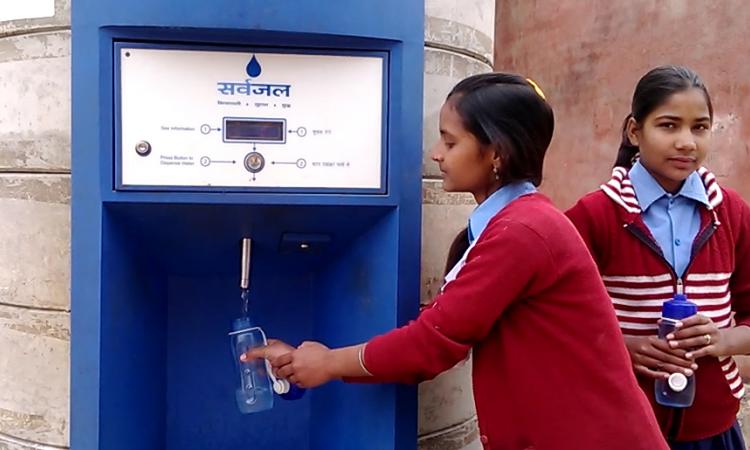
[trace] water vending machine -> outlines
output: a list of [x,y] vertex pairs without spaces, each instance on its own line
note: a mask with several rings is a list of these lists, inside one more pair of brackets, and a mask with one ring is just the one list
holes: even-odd
[[275,394],[267,408],[238,408],[236,356],[231,353],[238,323],[295,344],[314,339],[331,346],[353,345],[406,322],[418,313],[419,267],[423,13],[422,1],[301,1],[271,2],[230,0],[170,2],[163,0],[77,0],[72,4],[73,134],[71,447],[75,450],[183,450],[214,449],[375,450],[416,448],[416,390],[409,386],[332,383],[286,401]]

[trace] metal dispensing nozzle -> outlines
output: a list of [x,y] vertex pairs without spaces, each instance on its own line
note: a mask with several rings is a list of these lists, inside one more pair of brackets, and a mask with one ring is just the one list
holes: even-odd
[[240,285],[242,289],[248,289],[250,281],[250,272],[251,250],[252,240],[249,238],[242,238],[242,249],[241,270],[241,274]]

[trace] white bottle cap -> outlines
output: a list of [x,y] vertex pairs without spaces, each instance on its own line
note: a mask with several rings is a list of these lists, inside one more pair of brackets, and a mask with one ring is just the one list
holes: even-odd
[[668,380],[668,384],[671,390],[675,392],[681,392],[687,387],[688,383],[688,378],[684,374],[680,373],[674,373],[669,376]]
[[275,392],[275,393],[280,395],[285,394],[289,392],[291,387],[289,381],[285,379],[284,379],[279,378],[274,380],[273,384],[273,388]]

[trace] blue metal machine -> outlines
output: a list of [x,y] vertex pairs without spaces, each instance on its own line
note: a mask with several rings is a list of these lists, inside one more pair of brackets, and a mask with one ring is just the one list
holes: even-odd
[[239,283],[240,240],[253,239],[250,308],[253,319],[270,335],[294,343],[313,338],[334,347],[358,343],[405,322],[417,314],[419,286],[423,2],[407,0],[318,1],[76,0],[72,5],[73,61],[73,156],[71,446],[75,450],[293,449],[297,450],[408,449],[416,448],[416,391],[412,386],[328,384],[293,402],[278,401],[270,411],[241,415],[235,403],[235,376],[227,334],[241,310]]

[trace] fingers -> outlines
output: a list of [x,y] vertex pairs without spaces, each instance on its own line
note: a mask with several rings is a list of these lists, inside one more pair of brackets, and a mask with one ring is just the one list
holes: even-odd
[[289,352],[270,359],[271,366],[277,369],[290,364],[292,361],[292,354],[293,353]]
[[709,323],[692,326],[688,328],[683,328],[675,332],[669,334],[667,337],[668,340],[679,340],[716,333],[719,330],[713,322],[709,322]]
[[666,342],[655,337],[643,338],[631,341],[629,348],[633,362],[634,370],[638,373],[653,378],[659,378],[668,377],[670,373],[680,372],[688,376],[692,375],[697,366],[694,361],[685,358],[685,352],[671,349]]
[[251,361],[255,359],[262,359],[266,357],[266,345],[261,347],[257,347],[241,355],[240,356],[240,360],[244,362]]
[[286,354],[295,349],[282,341],[274,339],[269,339],[267,345],[254,348],[240,355],[240,360],[244,362],[251,361],[255,359],[268,359],[274,366],[273,361],[280,356]]
[[640,364],[634,364],[634,371],[638,374],[652,378],[656,379],[663,378],[665,379],[669,377],[668,373],[655,370],[652,370],[645,366]]
[[[691,349],[701,349],[707,346],[710,346],[711,343],[716,341],[712,333],[704,333],[704,334],[694,337],[679,340],[669,341],[670,347],[676,349],[680,348]],[[694,354],[694,352],[689,352],[690,354]],[[694,356],[691,357],[695,358]]]
[[702,314],[697,314],[680,320],[681,324],[677,327],[682,330],[698,325],[702,325],[707,324],[712,322],[710,318]]
[[[682,328],[675,332],[668,335],[669,343],[670,347],[674,349],[688,349],[686,356],[693,359],[716,354],[717,349],[716,345],[721,339],[720,331],[714,322],[708,317],[701,315],[695,315],[685,320]],[[689,349],[697,349],[692,351]]]
[[277,375],[278,377],[288,379],[291,381],[294,381],[291,379],[294,375],[294,370],[292,366],[292,364],[288,364],[281,366],[277,369],[276,368]]
[[269,340],[267,346],[254,349],[247,352],[239,358],[244,361],[260,358],[265,358],[270,366],[271,370],[275,377],[285,379],[303,388],[315,387],[331,380],[330,374],[320,367],[320,363],[330,349],[318,342],[310,341],[304,342],[296,349],[281,341]]
[[692,375],[693,371],[697,369],[697,365],[692,361],[674,357],[671,355],[663,353],[655,353],[651,355],[638,355],[635,362],[648,367],[668,374],[676,372],[681,372],[688,376]]
[[678,372],[683,373],[687,376],[691,376],[693,373],[692,367],[685,367],[681,365],[665,362],[656,358],[646,356],[642,356],[638,361],[638,364],[646,368],[654,374],[658,374],[658,377],[668,377],[670,374]]
[[697,350],[687,353],[691,358],[697,359],[706,356],[714,356],[720,353],[715,345],[707,345]]
[[697,365],[687,355],[687,351],[680,349],[673,349],[667,342],[660,339],[654,338],[648,343],[651,344],[640,348],[638,353],[657,360],[662,363],[671,364],[685,368],[697,369]]

